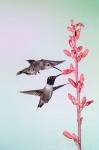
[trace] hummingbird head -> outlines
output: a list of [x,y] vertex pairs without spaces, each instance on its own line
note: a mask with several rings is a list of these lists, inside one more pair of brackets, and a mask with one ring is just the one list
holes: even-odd
[[49,62],[45,62],[45,69],[48,69],[52,67],[52,64]]
[[47,84],[50,85],[54,85],[55,79],[59,76],[63,74],[58,74],[60,75],[53,76],[49,76],[47,80]]
[[46,60],[42,60],[44,61],[44,65],[45,69],[47,69],[51,68],[51,67],[56,69],[60,71],[62,71],[56,67],[55,66],[59,64],[65,62],[63,61],[56,61]]

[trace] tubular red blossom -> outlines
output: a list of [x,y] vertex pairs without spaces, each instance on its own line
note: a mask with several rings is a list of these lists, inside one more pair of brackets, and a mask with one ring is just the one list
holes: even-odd
[[85,27],[83,23],[79,23],[80,28],[81,27]]
[[82,58],[83,57],[78,56],[76,60],[78,61],[76,62],[80,62]]
[[75,69],[73,65],[74,64],[70,64],[70,69],[74,71]]
[[83,58],[87,56],[88,52],[88,49],[86,49],[83,53],[82,58],[83,56]]
[[70,139],[72,139],[72,135],[67,131],[64,131],[63,134],[64,136]]
[[74,25],[75,24],[73,19],[71,20],[70,21],[71,25]]
[[78,23],[74,26],[79,27],[81,27],[79,28],[84,27],[84,24],[80,23],[79,23]]
[[70,78],[68,78],[68,80],[71,84],[73,87],[77,88],[77,84]]
[[79,81],[78,80],[78,85],[77,85],[79,93],[80,93],[82,88],[84,87],[84,83]]
[[72,102],[74,105],[78,105],[78,103],[77,99],[73,96],[72,97]]
[[75,44],[75,42],[74,41],[70,39],[69,42],[70,47],[73,48],[74,48]]
[[80,52],[83,48],[83,46],[79,46],[77,49],[77,52]]
[[83,97],[82,100],[82,104],[85,105],[86,101],[86,97]]
[[68,92],[68,97],[69,99],[74,105],[78,105],[78,102],[76,98],[69,93]]
[[77,59],[77,54],[76,50],[71,50],[71,56],[75,59]]
[[88,106],[94,102],[95,101],[91,100],[86,102],[86,106]]
[[73,32],[74,32],[74,31],[73,27],[69,27],[68,25],[67,30]]
[[83,83],[84,81],[84,76],[83,72],[80,76],[80,82]]
[[83,57],[83,53],[81,51],[77,58],[77,61],[80,62]]
[[76,37],[75,35],[76,40],[78,40],[80,36],[80,30],[77,30],[76,33]]
[[78,137],[76,134],[72,134],[67,131],[64,131],[63,134],[66,138],[71,139],[73,139],[76,144],[78,144],[78,140],[79,142]]
[[69,92],[68,94],[68,98],[71,100],[72,100],[72,96]]
[[64,50],[65,55],[69,56],[70,58],[71,56],[71,52],[67,51],[69,50]]
[[69,74],[73,72],[73,70],[67,69],[65,70],[63,70],[63,74],[66,74],[64,75]]
[[85,107],[86,103],[86,97],[84,97],[83,96],[82,101],[80,104],[80,108],[81,110]]

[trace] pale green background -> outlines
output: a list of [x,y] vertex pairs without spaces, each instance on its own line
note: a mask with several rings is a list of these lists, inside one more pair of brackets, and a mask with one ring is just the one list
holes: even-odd
[[[75,109],[69,101],[66,96],[68,92],[76,93],[74,91],[70,86],[62,88],[55,92],[50,102],[41,109],[36,110],[38,102],[38,98],[34,96],[24,95],[19,94],[18,91],[23,90],[35,89],[40,88],[44,86],[47,78],[50,75],[58,74],[59,72],[53,69],[47,70],[42,72],[41,75],[33,76],[28,77],[24,75],[16,77],[16,72],[23,68],[27,66],[26,59],[39,59],[43,58],[48,59],[62,60],[67,59],[66,63],[60,65],[59,68],[63,69],[67,67],[71,61],[70,59],[66,58],[62,50],[69,47],[67,42],[68,40],[68,33],[66,29],[69,23],[70,19],[74,19],[77,22],[83,22],[85,25],[85,27],[81,34],[81,37],[79,43],[83,45],[88,48],[90,52],[88,56],[80,65],[80,72],[84,72],[86,77],[85,87],[83,91],[82,95],[86,95],[88,99],[93,98],[95,102],[94,104],[84,110],[83,114],[84,118],[82,129],[82,140],[83,150],[99,150],[99,96],[98,92],[99,88],[99,66],[98,62],[99,58],[99,1],[97,0],[47,0],[29,0],[25,1],[19,0],[6,1],[2,0],[0,3],[0,73],[0,134],[0,150],[76,150],[76,147],[74,143],[63,136],[62,133],[65,129],[71,132],[76,132],[76,113]],[[61,84],[67,81],[67,77],[59,77],[55,83],[56,85]]]

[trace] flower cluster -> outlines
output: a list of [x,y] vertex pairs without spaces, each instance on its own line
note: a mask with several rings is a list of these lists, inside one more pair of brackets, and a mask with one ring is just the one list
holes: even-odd
[[81,23],[75,24],[73,20],[71,20],[71,26],[69,26],[68,25],[67,30],[71,32],[72,35],[69,36],[69,40],[68,41],[71,48],[71,51],[70,51],[66,49],[65,48],[64,52],[67,56],[71,57],[78,62],[82,61],[80,60],[86,57],[88,53],[88,49],[84,49],[83,46],[78,46],[76,45],[77,41],[78,40],[80,36],[81,28],[85,26]]
[[80,99],[80,94],[82,89],[84,86],[84,82],[85,78],[83,73],[82,72],[79,76],[79,70],[78,66],[80,61],[86,57],[88,53],[88,49],[84,49],[83,46],[77,46],[77,41],[78,41],[80,36],[81,30],[84,26],[82,23],[78,23],[76,24],[72,19],[71,21],[71,25],[67,27],[67,30],[71,32],[71,35],[69,37],[68,42],[71,49],[72,50],[69,50],[65,49],[64,52],[66,56],[70,57],[74,60],[74,64],[71,63],[68,69],[63,70],[63,74],[66,75],[73,73],[75,77],[75,80],[71,79],[73,78],[68,78],[69,83],[76,89],[77,94],[78,95],[74,96],[70,93],[68,93],[68,98],[72,103],[72,104],[76,106],[78,115],[77,113],[78,130],[78,135],[69,133],[68,131],[64,131],[63,134],[66,137],[70,139],[74,140],[74,142],[78,145],[78,149],[81,150],[81,126],[83,118],[81,115],[81,111],[87,106],[88,106],[94,102],[93,100],[87,100],[85,96],[81,98]]

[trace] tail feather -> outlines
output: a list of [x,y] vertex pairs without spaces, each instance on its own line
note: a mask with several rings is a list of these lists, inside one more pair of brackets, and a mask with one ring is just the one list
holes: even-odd
[[16,73],[18,74],[15,75],[20,75],[24,73],[25,74],[30,75],[32,73],[29,73],[29,68],[26,68],[22,70]]
[[19,75],[23,73],[23,71],[19,71],[19,73],[18,71],[16,75]]

